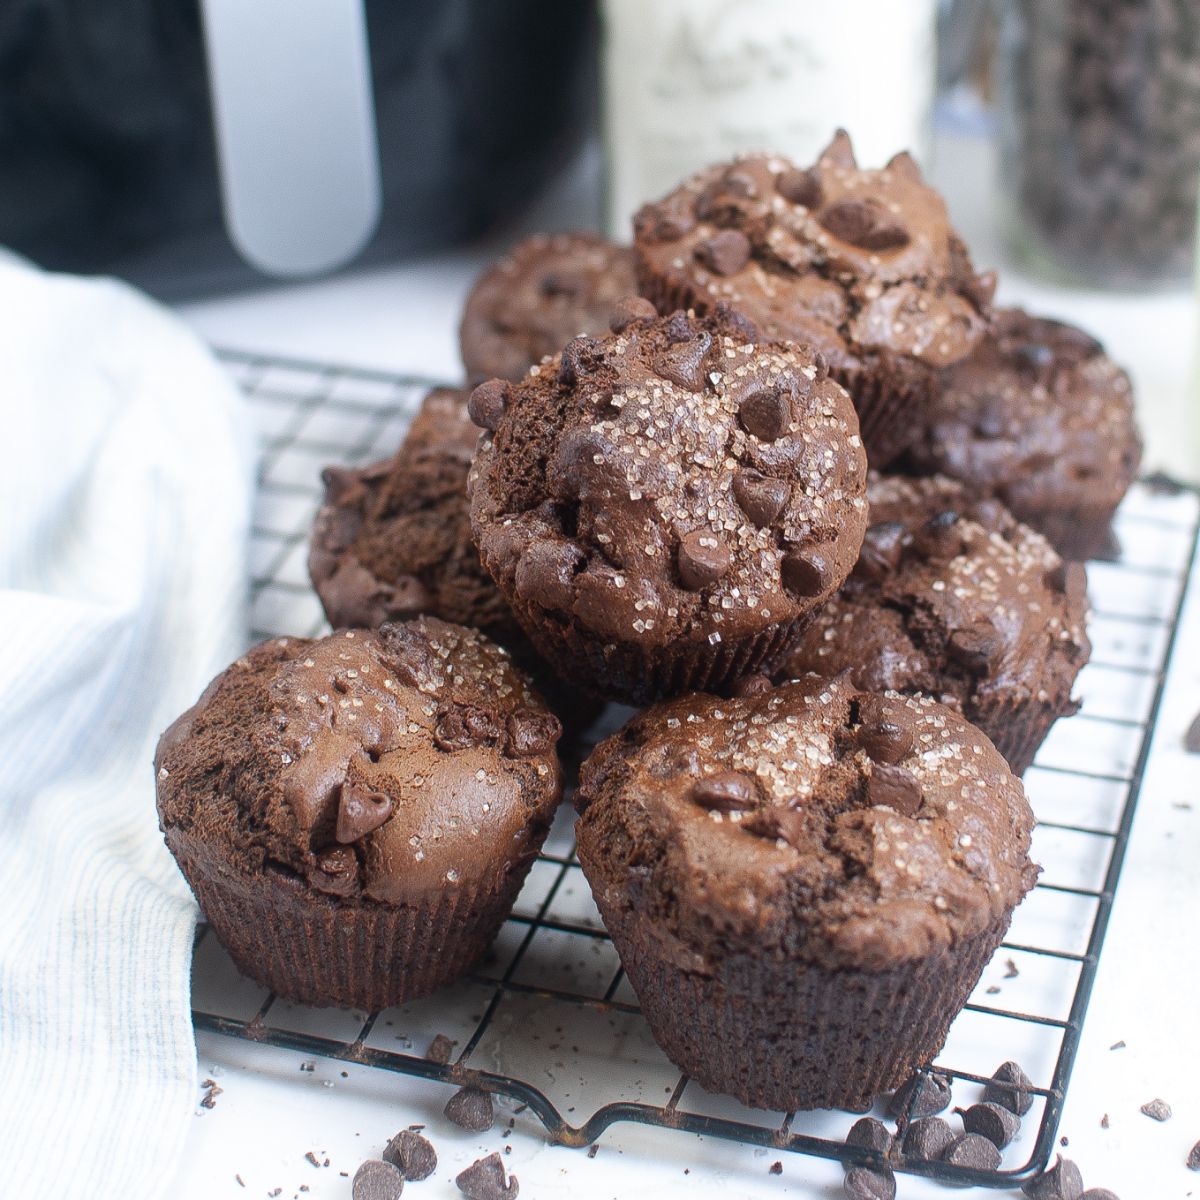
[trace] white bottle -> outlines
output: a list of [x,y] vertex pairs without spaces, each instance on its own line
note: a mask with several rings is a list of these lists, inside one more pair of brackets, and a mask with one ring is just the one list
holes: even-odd
[[697,169],[748,150],[771,150],[810,163],[839,126],[849,129],[862,165],[881,165],[898,150],[910,149],[919,160],[927,154],[936,69],[936,0],[604,0],[603,106],[606,159],[606,226],[611,237],[629,240],[631,216],[643,202],[660,197]]

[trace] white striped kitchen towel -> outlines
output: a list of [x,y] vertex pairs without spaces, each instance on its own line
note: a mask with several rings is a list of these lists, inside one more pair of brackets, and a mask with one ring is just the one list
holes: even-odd
[[251,439],[242,401],[211,355],[176,319],[123,284],[44,274],[7,258],[0,262],[0,853],[0,1195],[17,1200],[162,1197],[176,1167],[197,1097],[188,983],[196,908],[156,828],[151,760],[157,735],[243,645],[244,547],[253,489]]

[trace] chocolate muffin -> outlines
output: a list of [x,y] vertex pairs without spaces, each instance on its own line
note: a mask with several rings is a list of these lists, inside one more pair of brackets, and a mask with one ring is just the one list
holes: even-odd
[[1110,519],[1136,474],[1141,455],[1129,377],[1104,352],[1102,345],[1076,327],[1013,309],[997,312],[994,333],[984,339],[969,357],[943,374],[930,417],[902,467],[917,474],[939,473],[961,480],[973,494],[998,497],[1021,520],[1048,538],[1064,558],[1081,561],[1106,553],[1113,544]]
[[370,631],[342,631],[320,640],[280,638],[260,644],[216,678],[197,703],[161,736],[155,760],[159,817],[165,838],[216,934],[242,971],[283,997],[309,1004],[377,1010],[428,993],[462,975],[491,944],[544,840],[561,795],[561,772],[555,749],[561,727],[502,649],[470,630],[427,617]]
[[956,708],[991,738],[1016,774],[1023,774],[1056,719],[1077,710],[1070,691],[1088,656],[1086,574],[1081,564],[1066,564],[1042,536],[1016,521],[996,499],[973,500],[959,483],[940,477],[916,480],[872,474],[867,488],[872,517],[858,564],[842,590],[821,613],[776,677],[788,679],[811,671],[830,678],[846,671],[863,690],[929,694]]
[[813,167],[804,170],[777,155],[751,155],[701,171],[660,202],[645,206],[635,217],[637,267],[641,289],[664,313],[681,307],[703,312],[724,300],[750,320],[764,338],[809,346],[823,353],[833,375],[854,397],[870,464],[883,467],[903,450],[924,420],[937,370],[962,360],[975,348],[986,329],[995,277],[976,274],[964,245],[950,225],[942,197],[925,183],[911,156],[899,153],[881,171],[858,168],[848,136],[840,131]]
[[787,1110],[830,1107],[860,1110],[932,1059],[1008,927],[1013,909],[1035,882],[1037,871],[1028,858],[1033,818],[1021,787],[987,739],[958,714],[926,697],[877,696],[860,692],[846,675],[830,681],[811,676],[764,693],[732,700],[694,694],[647,709],[595,750],[583,767],[576,849],[598,905],[655,1038],[675,1064],[709,1090],[729,1093],[748,1105]]
[[483,562],[541,655],[564,677],[605,697],[636,703],[697,688],[725,686],[783,655],[852,568],[866,523],[865,462],[852,403],[811,354],[798,347],[757,347],[735,315],[656,319],[648,302],[632,299],[617,314],[610,337],[579,338],[517,385],[489,380],[470,397],[471,415],[485,428],[472,469],[471,522]]
[[564,233],[529,237],[482,275],[468,297],[460,327],[460,347],[468,378],[475,381],[496,377],[516,381],[545,357],[558,353],[574,335],[605,333],[611,308],[621,299],[637,292],[632,250],[588,233]]

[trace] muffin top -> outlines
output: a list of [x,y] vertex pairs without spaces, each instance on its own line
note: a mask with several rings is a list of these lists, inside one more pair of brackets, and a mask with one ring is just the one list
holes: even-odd
[[460,327],[460,348],[468,377],[474,381],[496,377],[517,381],[544,357],[558,353],[574,335],[604,333],[612,307],[622,298],[637,292],[632,251],[589,233],[563,233],[528,237],[481,276],[468,297]]
[[1104,353],[1102,345],[1076,327],[1012,309],[997,312],[994,333],[982,341],[971,356],[943,374],[929,423],[910,452],[913,467],[920,472],[939,472],[961,480],[975,491],[997,496],[1021,519],[1037,525],[1038,516],[1061,509],[1115,509],[1137,472],[1141,447],[1133,416],[1133,401],[1129,377]]
[[663,200],[643,207],[634,219],[638,270],[647,294],[669,293],[671,301],[693,303],[699,309],[723,300],[745,315],[767,338],[814,345],[837,367],[867,355],[913,359],[935,368],[961,360],[975,347],[985,328],[995,278],[976,274],[964,245],[950,225],[942,197],[926,184],[909,154],[898,154],[881,171],[858,168],[848,136],[841,130],[813,167],[804,170],[780,156],[755,154],[701,171]]
[[321,892],[394,904],[411,902],[451,888],[469,888],[514,869],[534,850],[531,832],[549,824],[561,795],[561,771],[555,751],[560,725],[500,648],[473,631],[428,617],[371,631],[340,631],[320,640],[278,638],[258,645],[216,678],[195,705],[162,734],[155,758],[159,819],[171,845],[182,844],[221,871],[253,875],[274,869],[297,875]]
[[538,611],[563,613],[599,642],[628,642],[651,648],[681,642],[718,644],[807,616],[833,592],[853,566],[866,522],[865,459],[850,398],[803,347],[756,346],[734,314],[656,319],[649,303],[633,299],[622,306],[609,337],[573,339],[560,357],[534,370],[520,384],[484,383],[471,396],[472,415],[485,427],[471,475],[471,520],[484,564],[506,593]]
[[960,484],[943,477],[909,479],[872,473],[868,486],[871,520],[858,564],[842,590],[821,613],[778,674],[782,679],[812,671],[827,677],[847,671],[863,689],[929,693],[960,708],[970,719],[982,705],[999,700],[1023,701],[1068,698],[1076,675],[1088,658],[1086,574],[1081,564],[1065,564],[1045,539],[1013,518],[997,500],[974,501]]
[[358,470],[330,467],[323,473],[326,500],[315,518],[308,569],[331,625],[338,627],[371,627],[425,613],[476,629],[505,644],[524,644],[517,623],[481,564],[470,533],[465,483],[479,433],[467,414],[465,391],[437,388],[426,397],[401,447],[391,459]]
[[846,676],[831,681],[810,676],[757,695],[728,701],[700,693],[648,708],[598,748],[583,766],[577,845],[592,886],[649,918],[643,927],[681,969],[706,973],[725,955],[778,954],[827,966],[880,970],[950,947],[1004,918],[1037,879],[1028,856],[1033,819],[1022,788],[988,740],[959,715],[930,699],[861,693]]

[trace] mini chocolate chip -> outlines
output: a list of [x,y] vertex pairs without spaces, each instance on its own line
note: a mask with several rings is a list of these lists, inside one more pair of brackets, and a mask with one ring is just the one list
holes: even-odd
[[938,1161],[946,1149],[956,1136],[951,1126],[939,1117],[934,1116],[917,1119],[911,1122],[905,1133],[903,1143],[903,1151],[906,1156],[922,1161]]
[[416,1182],[427,1178],[435,1171],[437,1164],[436,1151],[430,1142],[420,1134],[412,1130],[403,1130],[395,1135],[388,1143],[382,1155],[383,1160],[395,1166],[407,1181]]
[[470,1200],[515,1200],[520,1189],[515,1175],[506,1179],[503,1162],[499,1154],[494,1153],[477,1161],[460,1173],[455,1180],[457,1188]]
[[893,215],[881,206],[869,200],[847,199],[834,204],[820,214],[819,221],[824,228],[840,240],[863,249],[878,251],[896,250],[908,244],[909,234]]
[[444,1107],[444,1113],[449,1120],[462,1129],[472,1132],[484,1132],[490,1129],[494,1123],[494,1109],[491,1094],[476,1088],[464,1087],[454,1093]]
[[741,822],[740,828],[744,831],[765,839],[778,841],[780,840],[797,850],[804,844],[807,823],[804,813],[794,809],[773,807],[763,809],[751,814]]
[[1158,1122],[1164,1122],[1170,1119],[1173,1115],[1171,1107],[1168,1103],[1160,1098],[1156,1098],[1142,1105],[1139,1110],[1145,1115]]
[[832,582],[832,575],[824,557],[815,553],[804,554],[797,552],[789,552],[784,555],[781,562],[781,578],[784,585],[790,592],[801,597],[812,597],[819,596],[828,589]]
[[854,571],[854,575],[872,582],[881,582],[897,569],[902,558],[906,531],[904,524],[897,521],[885,521],[873,524],[867,529]]
[[456,1042],[450,1039],[445,1035],[439,1033],[433,1038],[425,1055],[432,1062],[444,1065],[449,1062],[454,1046]]
[[551,713],[522,708],[509,715],[506,723],[507,737],[507,750],[510,756],[517,758],[535,757],[549,754],[561,736],[562,727],[558,718]]
[[848,1200],[896,1200],[896,1182],[893,1173],[886,1168],[867,1168],[856,1166],[847,1171],[844,1181],[844,1193]]
[[[952,1098],[950,1077],[935,1072],[927,1074],[918,1072],[896,1091],[888,1101],[887,1112],[894,1118],[902,1118],[907,1111],[909,1119],[933,1116],[949,1108]],[[910,1098],[915,1092],[915,1098],[909,1111]]]
[[952,630],[947,641],[947,652],[952,659],[970,671],[976,673],[984,673],[992,661],[998,649],[998,639],[994,630],[983,624]]
[[394,805],[392,798],[380,791],[348,781],[340,788],[335,835],[337,841],[344,845],[353,843],[382,826],[391,816]]
[[481,428],[494,432],[498,427],[506,409],[509,393],[509,383],[499,379],[492,379],[479,384],[471,393],[468,399],[468,414],[473,423]]
[[855,733],[855,740],[860,749],[870,758],[881,764],[893,764],[898,763],[910,754],[913,748],[913,738],[911,732],[889,720],[884,719],[860,726]]
[[651,302],[641,297],[631,296],[623,299],[616,305],[609,319],[609,328],[614,333],[621,333],[632,324],[654,320],[657,316],[657,311]]
[[1052,1169],[1039,1175],[1024,1185],[1022,1193],[1033,1200],[1081,1200],[1083,1189],[1082,1176],[1077,1166],[1070,1160],[1065,1159],[1060,1156]]
[[738,680],[731,690],[731,694],[738,698],[747,698],[768,693],[773,690],[773,685],[768,675],[756,673],[744,677]]
[[792,419],[790,400],[775,387],[759,386],[741,401],[738,414],[741,425],[751,435],[767,442],[773,442],[787,432]]
[[862,1117],[853,1124],[845,1139],[847,1145],[868,1148],[886,1155],[891,1149],[894,1137],[882,1122],[872,1117]]
[[404,1179],[400,1171],[392,1164],[379,1160],[367,1160],[360,1165],[353,1178],[352,1185],[352,1200],[398,1200],[403,1191]]
[[708,810],[721,812],[742,811],[754,807],[759,788],[753,778],[737,771],[725,771],[699,779],[692,785],[689,796],[692,802]]
[[759,528],[765,528],[776,520],[789,501],[791,488],[787,481],[766,476],[752,468],[743,468],[734,476],[732,490],[735,500],[753,524]]
[[814,210],[822,204],[823,192],[819,171],[815,168],[808,169],[790,168],[781,173],[776,180],[776,188],[780,195],[790,202]]
[[655,355],[652,366],[657,375],[691,392],[703,391],[706,381],[706,361],[712,348],[712,335],[706,331],[700,330],[685,340],[674,342]]
[[320,891],[335,895],[349,895],[355,890],[357,878],[358,864],[354,851],[345,845],[323,849],[316,855],[315,866],[308,876],[310,883]]
[[1000,1167],[1002,1160],[1001,1153],[993,1143],[986,1138],[977,1134],[966,1133],[956,1137],[942,1154],[941,1161],[957,1166],[976,1170],[993,1171]]
[[730,552],[717,535],[706,529],[691,531],[682,537],[677,554],[677,562],[680,579],[683,587],[690,591],[700,591],[718,581],[728,571],[731,561]]
[[1002,1064],[994,1073],[985,1088],[983,1098],[985,1102],[997,1104],[1020,1116],[1026,1115],[1033,1106],[1032,1081],[1017,1063],[1010,1060]]
[[921,787],[915,776],[905,767],[884,762],[875,762],[867,782],[867,801],[872,806],[887,806],[903,816],[915,816],[921,807],[923,798]]
[[592,368],[602,345],[601,341],[589,336],[581,335],[571,339],[561,353],[558,375],[559,382],[566,386],[574,386],[582,376],[586,375]]
[[1091,1188],[1084,1192],[1079,1200],[1119,1200],[1118,1196],[1110,1190],[1103,1188]]
[[698,261],[708,269],[722,276],[734,275],[748,263],[751,253],[751,245],[745,234],[735,229],[724,229],[696,245],[695,255]]
[[434,742],[439,748],[450,753],[477,745],[493,744],[499,740],[501,733],[500,725],[492,713],[476,705],[450,703],[439,713],[434,732]]
[[913,540],[914,547],[921,555],[934,560],[951,560],[961,552],[963,543],[961,533],[958,528],[959,514],[952,510],[943,510],[927,520],[915,534]]
[[1003,1149],[1015,1138],[1021,1127],[1020,1118],[1008,1109],[992,1102],[983,1102],[972,1106],[961,1113],[964,1129],[969,1133],[978,1134],[988,1139],[999,1149]]

